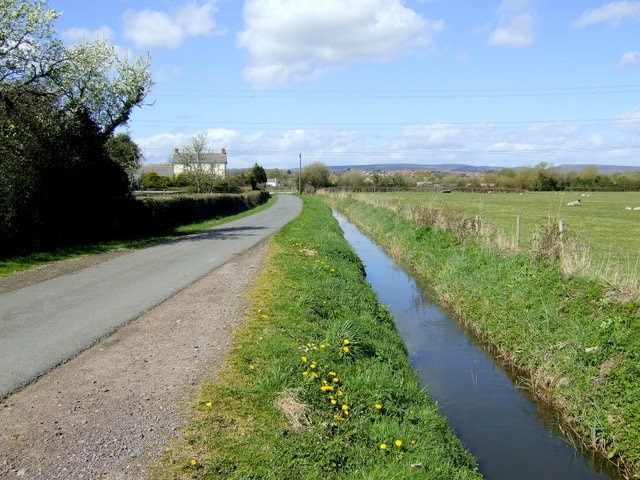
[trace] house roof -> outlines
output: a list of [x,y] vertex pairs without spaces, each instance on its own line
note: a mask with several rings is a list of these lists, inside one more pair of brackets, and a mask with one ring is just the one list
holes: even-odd
[[[209,152],[201,154],[201,163],[222,164],[227,164],[227,154],[224,148],[219,152]],[[193,157],[197,154],[189,152],[181,152],[177,149],[175,149],[174,154],[174,160],[176,163],[180,163],[180,158],[186,156]],[[191,163],[187,161],[181,163]]]

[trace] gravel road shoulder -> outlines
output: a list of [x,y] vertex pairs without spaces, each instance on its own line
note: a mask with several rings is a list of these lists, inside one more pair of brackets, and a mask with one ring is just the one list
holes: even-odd
[[[266,257],[267,243],[263,242],[233,259],[70,361],[0,403],[0,478],[69,479],[141,479],[147,477],[147,468],[162,451],[164,445],[184,422],[190,399],[201,382],[215,378],[233,338],[233,331],[245,318],[249,301],[243,295],[252,285]],[[5,286],[13,281],[4,280],[5,288],[19,288],[18,280],[14,278],[12,287]],[[74,268],[82,268],[92,261],[87,259]],[[20,282],[33,282],[25,274]]]

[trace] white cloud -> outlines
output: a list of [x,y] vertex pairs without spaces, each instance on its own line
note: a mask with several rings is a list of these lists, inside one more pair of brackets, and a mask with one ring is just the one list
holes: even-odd
[[606,4],[600,7],[583,12],[572,24],[575,28],[583,28],[598,23],[607,23],[614,27],[618,27],[623,20],[640,20],[640,2],[636,1],[619,1]]
[[395,142],[394,149],[407,150],[429,148],[451,148],[461,144],[463,139],[462,130],[458,127],[454,125],[442,123],[433,123],[435,124],[417,125],[410,125],[404,130]]
[[[231,129],[218,128],[205,130],[211,149],[216,150],[225,147],[228,153],[229,168],[248,168],[259,162],[265,168],[290,166],[298,163],[298,154],[302,153],[304,162],[322,161],[327,164],[335,164],[335,159],[348,155],[359,148],[357,141],[358,134],[352,131],[303,129],[297,129],[274,133],[267,133],[259,131],[241,132]],[[136,138],[135,142],[139,145],[144,155],[145,163],[166,163],[170,158],[174,150],[188,144],[196,131],[188,133],[166,133],[144,138]]]
[[623,131],[631,132],[640,133],[640,108],[639,108],[619,116],[615,122],[615,126],[619,129]]
[[[616,163],[633,165],[637,163],[638,141],[630,139],[628,135],[640,132],[640,108],[621,115],[609,124],[597,126],[568,121],[558,121],[531,125],[525,127],[487,123],[469,124],[455,124],[439,123],[412,125],[389,135],[356,130],[302,128],[279,131],[257,129],[249,131],[220,128],[206,130],[210,146],[215,150],[225,147],[229,154],[229,169],[251,168],[256,162],[266,168],[297,168],[300,152],[303,164],[319,161],[329,166],[342,165],[359,165],[375,163],[414,163],[423,164],[448,162],[478,165],[515,166],[534,165],[544,161],[555,165],[577,163],[609,163],[615,153]],[[169,161],[174,148],[188,144],[196,130],[134,139],[144,152],[146,163],[160,163]]]
[[533,43],[535,36],[535,29],[537,22],[532,10],[532,2],[529,0],[503,0],[496,13],[497,21],[497,26],[490,34],[487,42],[491,45],[524,48],[529,46]]
[[188,36],[207,36],[216,32],[216,24],[213,16],[216,12],[215,1],[208,1],[200,4],[194,0],[175,8],[171,13],[146,9],[141,11],[127,10],[123,15],[124,29],[123,36],[132,41],[138,48],[156,47],[173,49],[179,47]]
[[630,66],[640,62],[640,52],[628,52],[623,54],[619,62],[619,68],[626,68]]
[[326,70],[355,62],[369,60],[390,60],[406,53],[413,47],[423,47],[431,45],[435,36],[444,29],[444,22],[429,20],[403,5],[400,0],[324,0],[320,3],[295,0],[247,0],[244,9],[246,29],[238,35],[238,43],[249,51],[250,62],[245,71],[247,80],[257,88],[267,88],[291,79],[298,80],[311,78]]
[[61,35],[64,40],[70,43],[77,43],[87,41],[91,41],[99,39],[106,40],[110,40],[113,36],[113,30],[107,26],[102,26],[96,30],[88,30],[90,29],[76,27],[65,30]]

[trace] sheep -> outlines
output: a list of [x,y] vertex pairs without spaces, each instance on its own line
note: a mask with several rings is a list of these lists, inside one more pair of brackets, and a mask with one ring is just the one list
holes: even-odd
[[567,206],[572,206],[570,207],[576,206],[580,206],[581,204],[581,200],[579,199],[577,200],[573,200],[575,201],[569,202],[568,201]]

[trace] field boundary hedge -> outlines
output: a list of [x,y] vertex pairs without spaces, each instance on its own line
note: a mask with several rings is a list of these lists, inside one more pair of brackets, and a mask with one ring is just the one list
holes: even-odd
[[[0,259],[42,251],[49,251],[59,248],[84,245],[106,241],[132,239],[160,234],[178,226],[236,214],[266,203],[270,197],[269,191],[251,191],[238,194],[198,194],[171,196],[136,198],[132,196],[107,202],[108,207],[75,218],[71,213],[61,222],[54,222],[52,227],[46,229],[44,223],[26,223],[30,228],[13,229],[9,228],[0,232]],[[63,218],[63,212],[58,212],[55,216]]]

